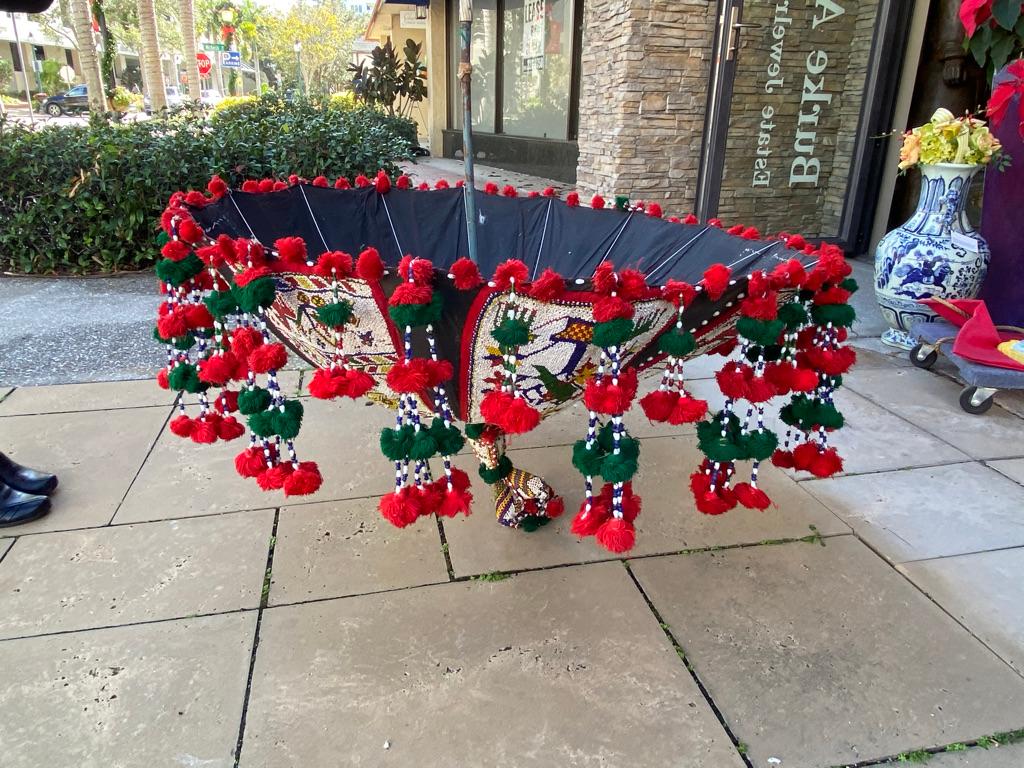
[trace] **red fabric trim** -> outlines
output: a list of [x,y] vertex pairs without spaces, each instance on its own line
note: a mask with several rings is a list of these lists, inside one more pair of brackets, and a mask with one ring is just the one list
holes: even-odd
[[458,373],[459,407],[459,417],[464,422],[468,421],[469,412],[468,401],[468,390],[471,370],[473,342],[478,322],[489,297],[495,294],[496,290],[485,285],[479,291],[468,311],[463,326],[460,344],[460,363]]

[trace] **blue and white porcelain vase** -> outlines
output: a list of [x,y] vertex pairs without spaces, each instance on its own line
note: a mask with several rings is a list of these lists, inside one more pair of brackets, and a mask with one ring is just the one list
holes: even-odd
[[875,292],[882,316],[891,327],[882,334],[882,341],[891,346],[910,350],[917,341],[907,332],[918,321],[935,321],[937,316],[917,301],[924,298],[973,298],[977,296],[987,271],[991,254],[988,246],[968,218],[966,206],[971,184],[983,166],[944,163],[919,165],[922,177],[920,197],[916,211],[907,222],[885,235],[878,245],[875,258]]

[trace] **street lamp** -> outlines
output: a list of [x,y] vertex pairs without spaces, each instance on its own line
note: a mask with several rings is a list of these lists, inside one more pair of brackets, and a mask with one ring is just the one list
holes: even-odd
[[296,39],[293,46],[296,59],[296,76],[298,84],[298,88],[301,95],[305,96],[305,85],[303,79],[301,67],[301,55],[302,45],[300,41]]
[[417,5],[415,11],[416,15],[416,19],[421,20],[425,20],[427,17],[427,5]]

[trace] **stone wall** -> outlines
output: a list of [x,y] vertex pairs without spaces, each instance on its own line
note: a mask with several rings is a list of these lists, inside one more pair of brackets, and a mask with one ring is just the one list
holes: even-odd
[[693,210],[700,156],[714,29],[715,3],[697,0],[586,0],[581,76],[578,187],[587,194],[629,194],[636,199],[658,200],[668,211],[684,213]]

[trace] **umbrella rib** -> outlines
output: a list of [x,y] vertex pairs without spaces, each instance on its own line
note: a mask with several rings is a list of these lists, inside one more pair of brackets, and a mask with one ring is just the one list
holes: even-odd
[[242,220],[245,224],[249,231],[253,240],[258,243],[260,242],[250,224],[234,199],[233,195],[229,193],[228,197],[231,201]]
[[400,259],[404,253],[404,252],[397,234],[386,200],[382,195],[380,198],[383,204],[396,245],[398,249]]
[[299,189],[305,203],[311,219],[312,220],[326,251],[330,251],[331,250],[325,239],[312,210],[305,192],[304,186],[300,184]]
[[646,275],[648,279],[652,278],[655,274],[687,249],[698,239],[710,230],[711,226],[707,226],[667,257]]
[[535,264],[531,280],[536,279],[540,264],[551,212],[551,208],[553,201],[549,198],[545,216],[544,225],[542,230],[540,243],[538,251],[538,255]]

